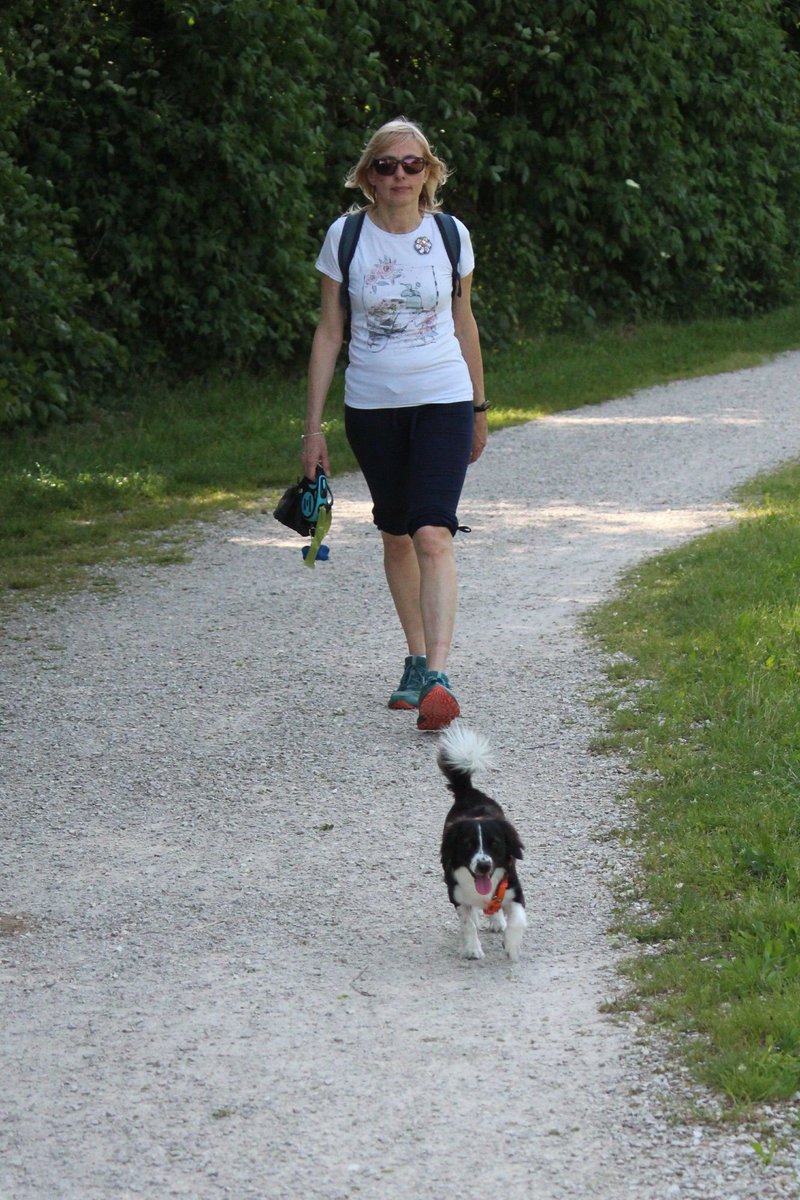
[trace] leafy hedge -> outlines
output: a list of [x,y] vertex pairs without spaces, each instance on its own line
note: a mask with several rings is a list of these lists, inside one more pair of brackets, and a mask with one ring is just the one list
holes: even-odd
[[18,147],[12,126],[22,110],[22,101],[0,71],[0,425],[63,418],[75,409],[76,399],[119,362],[115,341],[96,330],[83,314],[91,293],[69,231],[71,214],[57,205],[55,189],[43,182],[37,187],[29,172],[15,161]]
[[[18,120],[18,160],[38,183],[42,193],[58,196],[63,222],[69,220],[96,328],[109,332],[127,351],[133,369],[158,365],[179,373],[221,364],[238,368],[263,356],[281,359],[292,354],[313,313],[312,240],[308,216],[308,188],[320,166],[321,101],[305,81],[313,72],[321,37],[310,27],[310,4],[296,2],[275,5],[257,0],[198,4],[68,0],[18,0],[0,20],[0,45],[17,90],[35,98]],[[7,422],[16,410],[6,405]]]
[[798,269],[800,59],[792,5],[752,0],[634,0],[615,6],[592,0],[407,0],[402,22],[386,22],[380,0],[7,0],[0,22],[0,425],[72,414],[118,380],[122,354],[132,375],[153,366],[178,373],[288,359],[307,347],[318,289],[312,265],[323,228],[354,197],[339,187],[369,129],[402,112],[419,121],[454,168],[446,204],[470,224],[479,254],[475,293],[485,337],[501,339],[525,321],[547,326],[610,317],[755,311],[796,294]]

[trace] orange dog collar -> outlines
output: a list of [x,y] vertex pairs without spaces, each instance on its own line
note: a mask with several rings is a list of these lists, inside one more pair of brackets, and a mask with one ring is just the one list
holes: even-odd
[[508,887],[508,880],[505,876],[500,882],[494,895],[487,906],[484,907],[483,911],[485,915],[494,915],[500,910],[506,892]]

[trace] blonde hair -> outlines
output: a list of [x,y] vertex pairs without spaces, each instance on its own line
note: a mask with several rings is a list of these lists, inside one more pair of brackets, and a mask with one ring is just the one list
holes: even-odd
[[368,140],[357,164],[348,174],[345,180],[345,187],[353,189],[360,189],[368,201],[367,207],[375,203],[375,193],[367,178],[373,160],[385,153],[389,145],[400,138],[411,137],[419,143],[428,171],[420,196],[420,211],[433,212],[441,208],[441,201],[437,199],[436,193],[443,186],[450,174],[447,164],[440,158],[436,156],[430,143],[422,131],[416,124],[401,116],[382,125]]

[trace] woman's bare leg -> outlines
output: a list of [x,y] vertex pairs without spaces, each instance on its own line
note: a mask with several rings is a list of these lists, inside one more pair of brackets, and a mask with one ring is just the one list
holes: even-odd
[[457,603],[457,580],[453,538],[448,527],[424,526],[414,534],[413,543],[419,567],[419,595],[418,602],[424,636],[428,670],[444,672],[454,632]]
[[384,549],[384,568],[390,592],[407,642],[409,655],[426,655],[425,633],[420,605],[420,570],[414,544],[408,535],[399,536],[382,533]]

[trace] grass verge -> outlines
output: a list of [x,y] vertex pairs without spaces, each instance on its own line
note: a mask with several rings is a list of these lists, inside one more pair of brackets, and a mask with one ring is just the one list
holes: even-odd
[[726,1095],[735,1106],[793,1097],[800,1089],[800,732],[798,721],[798,680],[800,676],[800,607],[796,575],[800,556],[800,469],[799,465],[759,479],[740,494],[749,507],[745,519],[643,564],[627,577],[618,596],[591,615],[589,626],[612,658],[607,746],[626,751],[634,768],[635,840],[641,850],[641,892],[622,900],[628,933],[654,950],[629,964],[636,996],[658,1020],[688,1037],[680,1040],[700,1079]]
[[[169,389],[159,386],[144,388],[123,407],[98,412],[91,421],[41,432],[19,431],[3,437],[3,465],[0,469],[0,594],[28,589],[108,582],[108,572],[90,570],[130,556],[168,563],[183,554],[191,522],[212,517],[222,511],[273,503],[276,495],[299,473],[299,442],[305,398],[304,379],[274,373],[262,378],[213,379]],[[800,305],[748,321],[722,320],[599,330],[591,336],[559,334],[529,340],[487,356],[487,385],[492,404],[490,428],[497,429],[553,412],[616,397],[659,382],[750,367],[776,352],[800,345]],[[337,377],[328,404],[329,445],[336,473],[354,469],[355,464],[343,433],[341,378]]]

